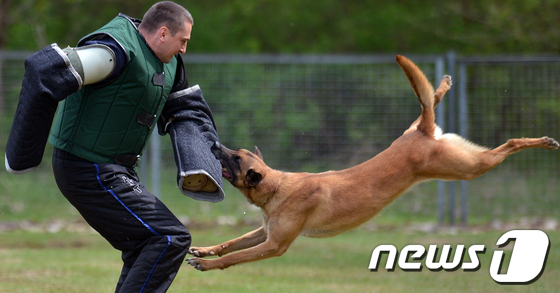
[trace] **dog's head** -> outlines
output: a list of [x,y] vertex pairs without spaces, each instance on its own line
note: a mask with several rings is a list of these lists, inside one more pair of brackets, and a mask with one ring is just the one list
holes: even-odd
[[222,176],[238,189],[244,193],[244,191],[254,188],[263,180],[268,168],[264,162],[262,155],[258,148],[256,146],[254,153],[244,149],[231,150],[222,145],[217,141],[212,147],[212,152],[222,165]]

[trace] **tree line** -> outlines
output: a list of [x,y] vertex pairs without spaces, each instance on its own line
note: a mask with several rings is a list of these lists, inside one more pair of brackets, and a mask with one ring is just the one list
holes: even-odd
[[[187,51],[197,53],[290,53],[299,54],[344,53],[361,54],[384,53],[442,53],[452,50],[460,54],[500,54],[507,53],[554,54],[560,51],[560,28],[557,24],[557,17],[560,13],[560,0],[535,1],[531,0],[487,0],[483,1],[461,0],[440,1],[430,0],[421,1],[411,0],[354,0],[350,1],[334,0],[286,0],[282,1],[266,0],[235,0],[231,1],[215,0],[193,1],[176,0],[191,12],[195,20],[192,37]],[[62,46],[75,45],[81,37],[97,29],[121,12],[133,17],[142,18],[143,14],[155,1],[135,0],[0,0],[0,50],[36,50],[55,42]]]

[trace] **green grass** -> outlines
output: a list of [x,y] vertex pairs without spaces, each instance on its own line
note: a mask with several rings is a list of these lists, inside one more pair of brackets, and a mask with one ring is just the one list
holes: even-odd
[[[198,272],[185,263],[169,292],[447,292],[558,292],[560,287],[560,224],[552,231],[547,231],[551,241],[551,247],[545,272],[538,281],[528,286],[501,286],[490,278],[489,268],[496,241],[503,233],[514,228],[528,228],[521,223],[560,219],[557,209],[560,204],[560,182],[547,174],[522,175],[501,168],[469,183],[469,229],[442,229],[449,233],[423,233],[409,227],[419,224],[437,224],[437,199],[435,182],[424,183],[414,187],[361,228],[332,238],[320,239],[298,238],[283,257],[235,266],[223,271]],[[39,169],[27,174],[15,176],[6,172],[0,173],[0,292],[113,292],[121,267],[120,254],[87,226],[76,211],[59,192],[54,181],[49,160],[45,159]],[[187,224],[193,236],[193,246],[214,245],[238,236],[258,226],[261,218],[260,211],[249,205],[240,193],[227,184],[225,201],[215,204],[196,201],[180,194],[176,185],[174,171],[170,168],[163,171],[161,198],[175,214]],[[430,244],[485,244],[487,253],[479,256],[483,267],[478,272],[446,271],[432,272],[425,268],[422,272],[406,272],[399,269],[389,273],[381,267],[376,273],[367,269],[373,248],[381,244],[393,244],[399,249],[409,244],[423,244],[426,248]],[[488,229],[495,220],[507,223],[508,228]]]
[[[530,285],[499,285],[490,278],[489,267],[496,240],[505,232],[470,232],[466,231],[455,233],[408,233],[401,231],[369,231],[359,229],[332,238],[322,239],[298,238],[289,250],[281,257],[235,266],[222,271],[199,272],[184,264],[169,292],[556,292],[560,286],[560,250],[557,245],[560,241],[560,232],[548,232],[552,245],[544,273],[538,281]],[[14,231],[0,233],[0,292],[113,292],[121,266],[120,255],[98,235],[91,233],[44,233]],[[368,266],[373,249],[380,244],[393,244],[399,249],[409,244],[423,244],[426,248],[430,244],[467,244],[486,244],[487,252],[479,256],[483,267],[477,272],[464,272],[460,269],[453,272],[442,271],[433,272],[425,268],[420,272],[407,272],[397,269],[391,273],[382,268],[375,272],[369,271]],[[242,234],[250,228],[226,228],[222,226],[203,230],[191,229],[195,245],[205,245],[216,244]],[[382,258],[381,267],[386,262]]]

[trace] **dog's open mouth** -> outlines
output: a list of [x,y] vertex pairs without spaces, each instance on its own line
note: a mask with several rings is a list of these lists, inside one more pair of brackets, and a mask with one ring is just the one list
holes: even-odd
[[232,178],[232,177],[230,173],[225,166],[222,166],[222,176],[227,179],[228,179],[228,180]]

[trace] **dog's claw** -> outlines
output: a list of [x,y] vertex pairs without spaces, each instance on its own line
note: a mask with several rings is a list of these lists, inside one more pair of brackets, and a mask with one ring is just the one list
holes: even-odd
[[452,77],[449,75],[444,75],[442,79],[446,81],[450,87],[452,84]]
[[557,141],[551,138],[545,136],[545,137],[542,138],[544,139],[546,143],[546,147],[549,149],[558,149],[560,145]]
[[188,249],[187,253],[200,258],[208,256],[214,256],[216,253],[213,251],[209,251],[208,253],[208,249],[195,247],[192,247]]
[[188,250],[188,254],[194,255],[195,256],[200,257],[198,250],[193,250],[192,248]]
[[188,258],[187,261],[188,264],[192,266],[196,269],[200,271],[204,271],[203,270],[198,258]]

